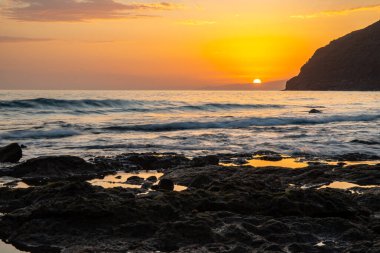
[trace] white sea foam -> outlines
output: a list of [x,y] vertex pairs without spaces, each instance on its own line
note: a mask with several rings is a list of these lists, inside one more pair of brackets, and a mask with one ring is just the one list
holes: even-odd
[[[380,92],[297,92],[173,91],[5,91],[0,94],[0,147],[13,142],[26,145],[24,155],[30,157],[51,154],[66,154],[82,156],[116,154],[124,152],[179,152],[190,155],[211,154],[222,152],[248,152],[265,149],[285,153],[312,153],[316,155],[325,155],[358,152],[375,155],[380,155],[379,125],[380,121]],[[308,114],[313,107],[321,110],[322,114]]]
[[271,126],[294,125],[305,125],[324,124],[338,122],[363,122],[380,120],[380,115],[363,115],[349,116],[333,115],[335,116],[315,117],[273,117],[261,118],[255,117],[244,119],[240,119],[224,121],[190,122],[192,121],[184,122],[175,122],[160,124],[126,125],[128,126],[112,126],[106,127],[102,130],[121,131],[167,131],[188,130],[205,129],[228,128],[247,128],[253,126]]

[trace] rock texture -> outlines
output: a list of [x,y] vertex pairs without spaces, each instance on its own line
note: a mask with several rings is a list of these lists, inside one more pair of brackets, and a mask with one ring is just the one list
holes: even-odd
[[70,156],[51,156],[49,157],[39,157],[28,160],[13,167],[8,169],[4,169],[0,171],[0,176],[5,176],[19,178],[28,183],[35,184],[58,181],[66,179],[67,180],[72,180],[76,179],[79,180],[92,179],[110,171],[107,167],[104,168],[87,162],[81,158]]
[[286,90],[341,90],[364,91],[380,91],[380,21],[379,21],[364,29],[353,32],[343,37],[332,42],[325,47],[318,49],[313,56],[301,69],[300,74],[287,82]]
[[1,148],[0,149],[0,162],[2,163],[6,162],[11,163],[17,163],[22,157],[22,150],[19,144],[15,143],[13,143]]
[[[196,252],[213,253],[308,252],[312,253],[365,252],[371,253],[380,252],[380,188],[355,188],[348,190],[318,189],[322,185],[337,181],[346,181],[360,185],[380,185],[380,165],[360,165],[343,167],[330,165],[311,166],[303,169],[289,169],[272,167],[256,168],[245,166],[228,166],[211,165],[216,161],[215,157],[199,158],[188,161],[179,156],[169,155],[133,154],[135,163],[151,166],[150,161],[156,160],[157,164],[169,164],[160,182],[158,191],[141,194],[134,189],[104,189],[72,176],[85,171],[92,172],[97,167],[77,157],[48,157],[32,159],[14,167],[13,173],[38,177],[43,173],[49,178],[57,181],[25,189],[0,187],[0,234],[0,238],[23,250],[33,253],[78,253],[82,252],[107,253]],[[189,187],[181,192],[172,191],[174,183]],[[125,160],[118,156],[116,162],[130,161],[131,155],[126,155]],[[267,156],[276,154],[266,151],[260,153]],[[351,154],[347,157],[363,158],[357,154]]]

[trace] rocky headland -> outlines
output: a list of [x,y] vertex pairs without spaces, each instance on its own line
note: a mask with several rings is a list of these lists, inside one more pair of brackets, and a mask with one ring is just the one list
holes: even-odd
[[[335,163],[302,161],[306,166],[296,169],[277,166],[254,167],[252,161],[280,163],[292,159],[266,150],[252,154],[229,154],[190,158],[176,154],[124,154],[114,157],[98,157],[88,161],[73,156],[42,157],[36,158],[0,169],[1,178],[13,177],[15,181],[0,187],[0,238],[20,249],[35,253],[58,252],[66,253],[89,252],[294,252],[380,252],[380,164],[360,164],[362,160],[380,158],[356,154],[334,157]],[[124,187],[108,187],[96,186],[91,182],[110,176],[119,180]],[[345,182],[351,186],[340,189],[328,186],[337,182]],[[161,174],[158,178],[149,174],[143,176],[145,172],[153,170]],[[124,182],[123,176],[133,172],[137,174]],[[28,187],[16,187],[21,181]],[[182,186],[182,190],[176,190],[176,185]]]
[[286,90],[316,90],[323,91],[327,90],[356,91],[380,91],[380,20],[366,28],[358,31],[353,32],[343,37],[333,41],[328,45],[317,50],[310,60],[302,67],[299,75],[289,80],[286,86]]

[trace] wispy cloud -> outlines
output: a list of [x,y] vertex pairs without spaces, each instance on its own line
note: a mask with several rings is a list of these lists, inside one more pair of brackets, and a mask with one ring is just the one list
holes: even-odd
[[217,23],[215,21],[203,20],[185,20],[183,21],[179,21],[178,23],[182,25],[193,26],[197,26],[212,25]]
[[321,17],[328,17],[342,15],[347,15],[358,12],[371,11],[373,11],[380,10],[380,4],[376,4],[378,5],[361,6],[347,9],[337,10],[329,10],[316,13],[309,14],[303,15],[297,15],[291,16],[292,18],[309,19]]
[[26,42],[34,42],[49,41],[53,39],[43,38],[35,38],[21,37],[3,36],[0,35],[0,43],[9,43]]
[[114,0],[12,0],[7,2],[8,7],[4,9],[4,14],[9,18],[24,21],[82,21],[94,19],[108,19],[146,17],[151,15],[147,15],[142,11],[167,11],[180,8],[180,6],[176,4],[166,2],[156,3],[129,3],[129,4],[118,2]]

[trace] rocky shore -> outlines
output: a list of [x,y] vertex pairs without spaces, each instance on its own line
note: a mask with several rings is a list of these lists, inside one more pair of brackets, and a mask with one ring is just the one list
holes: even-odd
[[[255,167],[248,161],[253,160],[279,163],[290,158],[266,150],[252,154],[220,155],[190,158],[176,154],[125,154],[114,157],[98,157],[88,161],[73,156],[39,157],[11,166],[5,166],[0,171],[1,178],[14,179],[0,188],[0,239],[22,250],[35,253],[58,252],[69,253],[88,252],[294,252],[380,252],[380,169],[380,164],[360,164],[362,160],[375,159],[380,157],[351,154],[335,158],[336,163],[314,162],[304,162],[307,166],[295,169],[277,166]],[[117,187],[105,187],[94,185],[94,180],[101,180],[110,176],[118,180]],[[148,171],[156,171],[157,175],[142,175]],[[343,184],[347,187],[332,187],[334,183]],[[137,174],[123,181],[129,173]],[[21,181],[25,187],[16,187]],[[176,186],[181,186],[180,190],[176,190]]]

